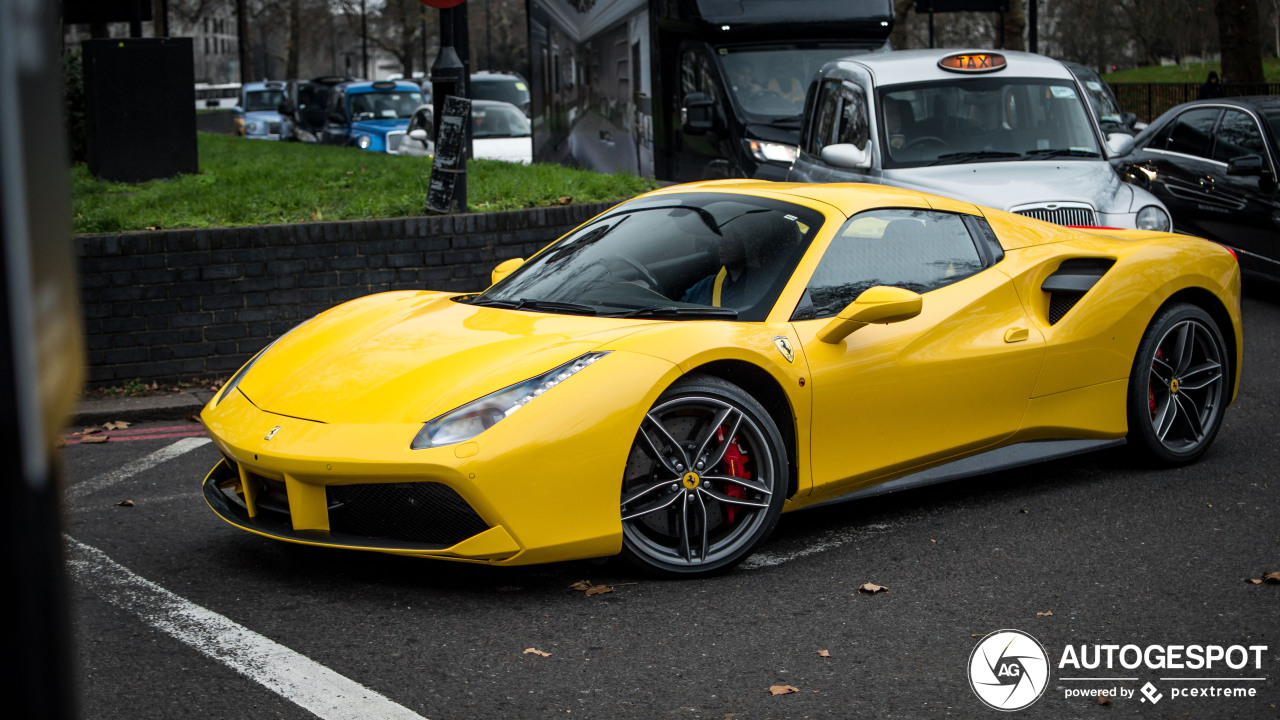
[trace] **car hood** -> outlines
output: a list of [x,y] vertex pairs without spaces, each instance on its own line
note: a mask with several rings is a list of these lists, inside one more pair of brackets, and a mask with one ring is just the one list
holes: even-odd
[[979,205],[1008,211],[1018,206],[1059,202],[1087,203],[1101,213],[1131,213],[1134,195],[1131,186],[1124,184],[1108,162],[1099,161],[1026,161],[975,163],[942,166],[884,170],[883,175],[890,184],[969,201]]
[[280,122],[284,117],[277,112],[273,111],[250,111],[243,114],[247,121],[272,122]]
[[393,131],[407,129],[410,120],[406,118],[404,119],[366,120],[352,123],[351,127],[352,131],[373,135],[375,134],[380,136]]
[[653,322],[539,313],[473,306],[452,301],[450,294],[427,292],[392,292],[369,296],[333,309],[293,330],[269,348],[237,387],[258,407],[272,413],[326,423],[422,423],[492,392],[533,377],[614,340],[640,330]]
[[791,145],[799,145],[800,137],[800,123],[798,122],[793,126],[780,126],[761,123],[751,123],[746,126],[746,136],[750,138]]

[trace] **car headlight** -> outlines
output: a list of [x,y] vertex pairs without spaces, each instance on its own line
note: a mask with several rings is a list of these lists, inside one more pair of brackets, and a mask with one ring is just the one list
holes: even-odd
[[248,122],[246,125],[246,134],[257,134],[258,126],[256,122]]
[[1165,232],[1169,231],[1172,226],[1169,216],[1162,208],[1155,206],[1146,206],[1137,213],[1136,222],[1137,229]]
[[424,449],[463,442],[473,438],[512,414],[532,400],[608,354],[608,352],[591,352],[542,374],[490,394],[444,414],[426,423],[411,443],[411,449]]
[[368,149],[372,143],[372,138],[367,135],[360,135],[356,141],[357,146],[361,149]]
[[759,140],[749,139],[745,141],[751,154],[758,160],[765,162],[772,162],[790,165],[797,158],[797,146]]

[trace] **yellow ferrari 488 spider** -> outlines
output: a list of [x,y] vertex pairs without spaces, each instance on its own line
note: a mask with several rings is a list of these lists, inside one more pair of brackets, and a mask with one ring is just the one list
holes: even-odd
[[1205,240],[1160,232],[1066,227],[916,192],[866,185],[779,184],[737,180],[671,187],[640,196],[594,218],[528,259],[499,265],[493,286],[477,295],[408,290],[371,295],[324,312],[283,336],[252,359],[213,398],[201,415],[223,457],[203,482],[211,509],[232,525],[276,540],[508,566],[617,555],[654,572],[687,576],[724,570],[745,558],[768,536],[783,512],[841,498],[872,494],[1127,442],[1155,463],[1195,461],[1211,445],[1237,388],[1242,347],[1238,264],[1231,251]]

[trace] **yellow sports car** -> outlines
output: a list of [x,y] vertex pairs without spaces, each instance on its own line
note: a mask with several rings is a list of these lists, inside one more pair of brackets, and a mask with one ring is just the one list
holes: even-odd
[[784,511],[1127,442],[1158,464],[1190,463],[1211,445],[1237,389],[1242,345],[1238,264],[1231,251],[1205,240],[1160,232],[1066,227],[916,192],[868,185],[811,185],[729,180],[666,188],[638,197],[594,218],[530,258],[499,265],[493,286],[477,295],[408,290],[371,295],[324,312],[286,334],[251,360],[212,399],[201,415],[223,457],[203,481],[210,508],[233,526],[282,541],[511,566],[617,554],[653,572],[686,576],[723,570],[746,558],[769,534]]

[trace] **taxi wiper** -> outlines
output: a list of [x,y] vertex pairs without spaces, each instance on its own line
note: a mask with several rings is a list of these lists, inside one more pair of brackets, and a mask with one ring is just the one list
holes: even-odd
[[611,317],[625,318],[638,317],[709,317],[734,318],[738,317],[738,312],[729,308],[707,307],[661,306],[642,308],[632,311],[611,315]]
[[1074,157],[1087,157],[1096,158],[1101,157],[1100,153],[1083,149],[1067,148],[1052,148],[1050,149],[1041,149],[1028,151],[1023,155],[1024,159],[1040,159],[1044,158],[1069,156]]
[[983,150],[981,151],[969,151],[943,154],[938,156],[935,162],[930,165],[935,165],[940,164],[944,161],[952,161],[956,163],[962,163],[972,160],[998,158],[1018,158],[1022,156],[1018,153],[1014,152],[992,151]]
[[476,298],[470,302],[475,305],[521,310],[525,309],[575,314],[598,315],[598,309],[593,306],[582,304],[524,298],[516,300],[508,300],[481,298]]

